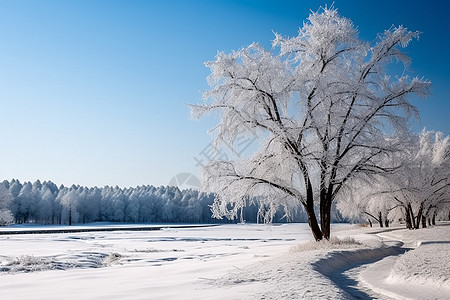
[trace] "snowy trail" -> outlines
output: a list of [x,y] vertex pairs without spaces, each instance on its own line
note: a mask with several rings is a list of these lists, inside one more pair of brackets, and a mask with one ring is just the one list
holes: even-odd
[[334,282],[341,288],[347,292],[353,299],[373,299],[390,300],[391,298],[386,297],[382,294],[378,293],[373,289],[365,284],[360,279],[360,274],[370,266],[370,264],[366,264],[360,266],[354,267],[347,270],[343,270],[342,274],[337,274],[334,278]]
[[327,258],[319,260],[313,264],[316,270],[327,277],[339,288],[347,293],[348,298],[353,299],[392,299],[361,280],[361,276],[362,272],[369,268],[374,264],[388,257],[394,259],[406,251],[401,244],[395,243],[393,245],[372,249],[362,249],[354,251],[339,251],[330,253]]
[[[448,235],[444,234],[445,227],[441,226],[431,231],[424,230],[420,231],[408,231],[402,236],[392,230],[388,230],[377,234],[381,239],[394,241],[399,239],[408,247],[409,251],[400,256],[390,256],[370,265],[362,271],[359,276],[360,282],[378,294],[395,299],[450,299],[450,286],[448,279],[450,276],[448,269],[450,262],[450,254],[449,250],[450,242]],[[440,235],[441,240],[434,240]],[[437,230],[442,232],[438,234]]]
[[382,281],[389,276],[392,267],[397,259],[406,252],[410,248],[404,248],[403,243],[399,244],[395,242],[391,242],[395,248],[397,253],[368,260],[347,265],[346,267],[335,271],[330,277],[331,280],[350,295],[354,299],[379,299],[383,300],[398,299],[403,298],[398,294],[392,293],[380,287],[382,285]]
[[[344,268],[337,268],[332,272],[324,273],[331,281],[348,294],[349,298],[360,299],[450,299],[450,286],[449,282],[450,274],[448,267],[450,260],[448,226],[439,226],[431,230],[408,231],[402,228],[395,228],[366,232],[369,236],[376,237],[385,246],[396,247],[400,251],[395,255],[390,254],[374,259],[364,261],[353,256]],[[335,257],[342,262],[346,259]]]
[[[353,299],[374,299],[389,300],[393,298],[389,297],[384,293],[380,293],[380,291],[372,285],[368,285],[365,281],[361,280],[361,274],[372,266],[373,264],[378,262],[380,260],[373,262],[368,262],[360,265],[352,266],[338,271],[329,278],[338,286],[338,287],[342,289]],[[389,256],[390,259],[396,259],[396,256]]]

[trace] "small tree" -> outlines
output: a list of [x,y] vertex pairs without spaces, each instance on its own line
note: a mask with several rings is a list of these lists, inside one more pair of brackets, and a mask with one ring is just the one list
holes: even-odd
[[401,205],[396,202],[390,192],[386,191],[386,186],[389,186],[388,177],[381,175],[372,178],[371,182],[364,181],[360,182],[353,180],[351,188],[351,192],[346,194],[344,198],[339,200],[337,207],[344,216],[359,221],[363,221],[367,220],[372,228],[372,221],[378,223],[380,227],[388,227],[393,221],[397,220],[401,217],[399,213]]
[[[203,185],[206,191],[217,193],[213,208],[213,217],[237,218],[240,210],[250,201],[262,201],[260,207],[266,207],[264,220],[269,222],[278,206],[284,206],[287,212],[301,203],[307,214],[309,225],[316,240],[330,237],[330,217],[332,204],[354,178],[368,176],[390,170],[388,166],[380,165],[381,158],[395,149],[396,133],[406,128],[409,115],[418,111],[404,98],[411,94],[428,95],[430,82],[417,78],[412,79],[407,76],[391,77],[386,74],[386,66],[394,60],[409,64],[409,58],[399,50],[420,34],[400,26],[391,28],[378,36],[377,42],[372,45],[359,39],[356,29],[350,20],[339,16],[336,9],[325,9],[312,13],[295,38],[285,38],[276,33],[273,45],[280,48],[278,54],[267,50],[255,43],[243,49],[227,54],[219,52],[215,61],[205,63],[212,70],[209,79],[211,89],[205,93],[205,104],[191,105],[191,117],[197,118],[214,111],[221,112],[221,119],[215,130],[215,145],[220,146],[223,142],[234,148],[244,136],[258,134],[262,141],[258,150],[250,157],[240,157],[232,161],[212,160],[204,169]],[[320,226],[314,208],[315,202],[320,205]]]
[[13,198],[10,192],[4,182],[3,182],[1,183],[0,184],[0,226],[11,224],[14,220],[10,210],[9,209],[10,204]]

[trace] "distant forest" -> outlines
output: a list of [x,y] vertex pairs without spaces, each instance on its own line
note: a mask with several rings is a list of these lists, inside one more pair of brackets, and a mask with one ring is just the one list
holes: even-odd
[[[140,186],[133,188],[123,188],[106,186],[102,188],[94,187],[90,188],[74,185],[70,187],[58,186],[50,181],[21,182],[14,179],[10,181],[6,180],[0,183],[0,224],[11,223],[68,224],[66,225],[81,224],[100,221],[113,222],[144,223],[218,223],[241,222],[241,217],[237,220],[218,219],[212,218],[210,206],[214,203],[214,195],[200,192],[192,189],[182,190],[173,186]],[[306,222],[307,218],[303,210],[299,207],[289,218],[285,218],[283,209],[276,212],[273,222]],[[258,216],[258,211],[265,208],[251,204],[242,213],[242,219],[246,222],[255,223],[263,221]],[[335,220],[339,220],[337,215]]]

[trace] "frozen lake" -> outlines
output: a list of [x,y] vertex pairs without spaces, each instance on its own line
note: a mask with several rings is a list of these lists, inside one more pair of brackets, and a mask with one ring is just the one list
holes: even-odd
[[8,235],[0,236],[0,254],[1,270],[0,291],[3,297],[10,299],[19,299],[42,298],[48,299],[73,298],[130,298],[153,299],[170,298],[183,299],[204,297],[220,299],[239,298],[243,296],[238,289],[229,290],[225,287],[219,291],[211,282],[232,271],[287,252],[294,246],[313,239],[307,224],[286,224],[269,226],[252,224],[237,224],[198,228],[169,228],[153,231],[123,231]]

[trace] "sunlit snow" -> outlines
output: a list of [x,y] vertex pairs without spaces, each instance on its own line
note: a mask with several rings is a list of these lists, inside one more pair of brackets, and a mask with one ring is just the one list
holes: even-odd
[[[60,299],[63,294],[65,299],[125,298],[130,299],[314,299],[320,298],[347,299],[354,297],[374,297],[384,299],[404,297],[419,299],[430,297],[447,300],[450,295],[450,273],[447,267],[450,263],[448,249],[450,226],[438,226],[433,228],[411,231],[401,228],[384,229],[342,225],[331,226],[335,237],[329,242],[311,242],[312,238],[307,224],[287,224],[270,226],[250,224],[236,224],[191,228],[165,228],[161,230],[143,231],[74,232],[67,233],[2,235],[0,239],[0,289],[5,299]],[[410,268],[410,260],[414,261],[417,268]]]

